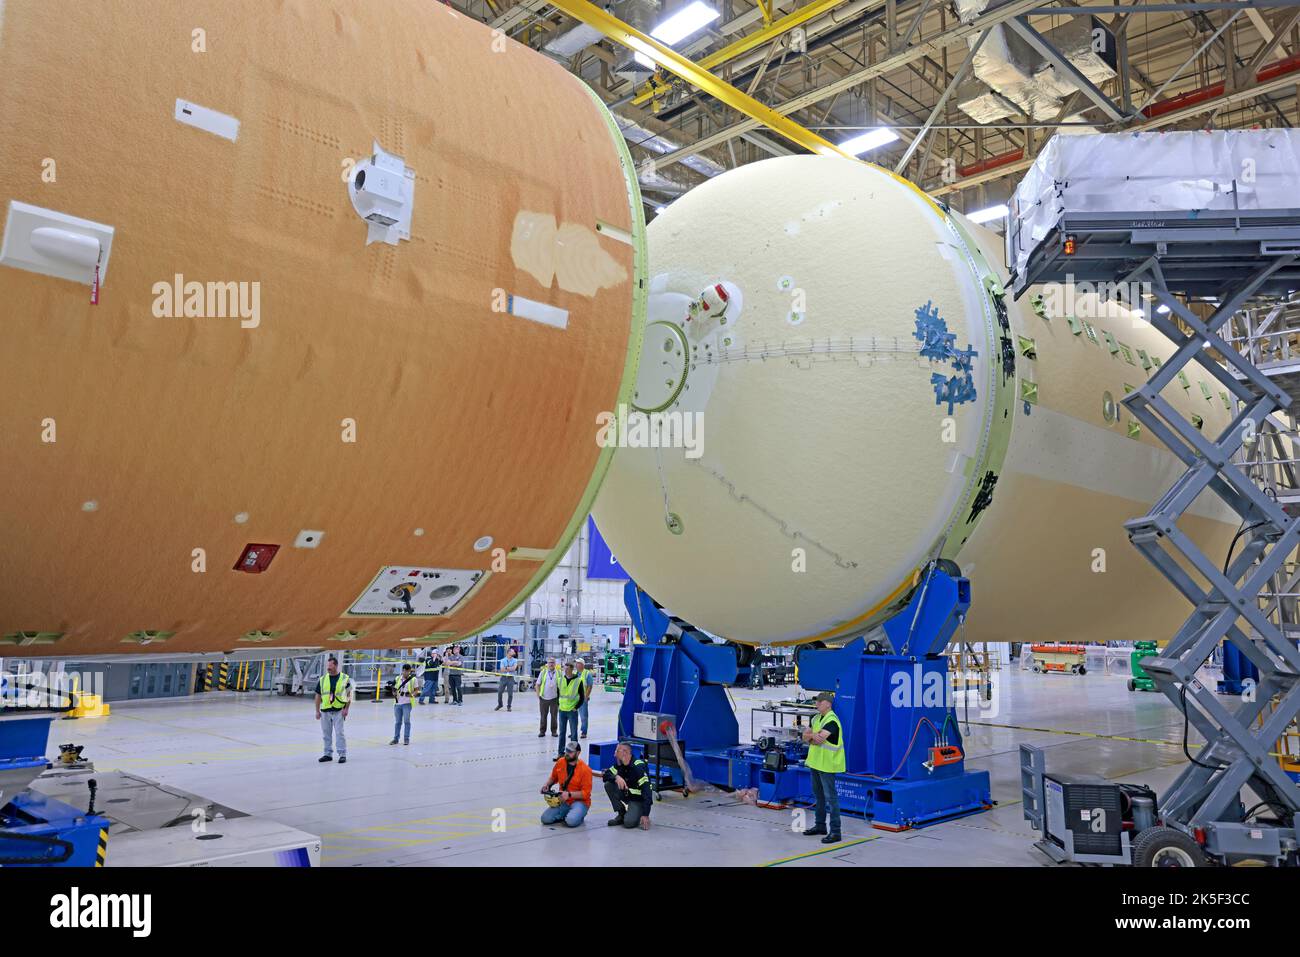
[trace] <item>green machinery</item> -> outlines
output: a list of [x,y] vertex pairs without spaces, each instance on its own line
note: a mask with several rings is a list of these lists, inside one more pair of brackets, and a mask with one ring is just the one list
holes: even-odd
[[625,689],[630,665],[631,654],[626,651],[609,651],[602,656],[601,669],[603,687],[607,691],[621,691]]
[[1128,690],[1132,692],[1138,690],[1152,692],[1156,690],[1154,679],[1142,668],[1141,661],[1146,658],[1158,655],[1157,643],[1153,641],[1139,641],[1135,645],[1130,657],[1132,677],[1128,681]]

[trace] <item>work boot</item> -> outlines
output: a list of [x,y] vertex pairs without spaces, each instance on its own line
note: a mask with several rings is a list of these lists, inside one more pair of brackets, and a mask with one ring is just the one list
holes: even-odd
[[807,829],[803,832],[804,836],[818,836],[827,835],[828,833],[824,826],[815,826],[812,828]]
[[584,739],[588,737],[587,732],[581,732],[580,737]]
[[824,837],[821,842],[823,844],[832,844],[841,842],[842,838],[840,833],[831,833]]
[[331,762],[333,761],[333,757],[330,755],[324,755],[318,759],[318,763]]
[[403,743],[404,746],[409,746],[410,742],[409,740],[404,740]]
[[546,735],[545,731],[541,731],[538,735],[539,738],[544,738]]
[[502,710],[502,705],[498,704],[494,710],[494,711],[498,711]]
[[619,815],[607,821],[607,826],[611,827],[622,826],[624,823],[624,815]]
[[390,746],[398,744],[398,740],[399,739],[395,738],[391,740],[390,740],[389,744]]
[[338,763],[343,764],[341,763],[346,763],[347,759],[346,756],[340,756]]

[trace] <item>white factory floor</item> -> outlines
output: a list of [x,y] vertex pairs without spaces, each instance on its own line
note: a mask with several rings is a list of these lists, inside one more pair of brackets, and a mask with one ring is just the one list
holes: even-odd
[[[996,807],[984,813],[910,832],[888,833],[846,816],[843,843],[829,848],[791,830],[791,812],[743,805],[729,795],[683,797],[672,792],[655,806],[651,831],[605,827],[610,812],[598,779],[587,824],[576,830],[539,825],[543,803],[537,792],[551,767],[557,739],[537,737],[537,708],[532,693],[518,694],[513,712],[495,712],[495,694],[466,694],[464,706],[426,705],[415,709],[412,745],[391,747],[392,704],[355,702],[348,722],[349,762],[319,764],[320,735],[310,699],[226,692],[149,702],[113,704],[110,717],[56,723],[50,737],[51,758],[64,741],[80,743],[98,771],[121,770],[176,786],[237,809],[320,835],[324,866],[429,865],[772,865],[795,866],[872,865],[1047,866],[1021,813],[1017,745],[1024,742],[1046,747],[1049,768],[1165,787],[1183,763],[1181,716],[1160,693],[1129,693],[1123,675],[1034,675],[1013,667],[999,673],[997,715],[975,716],[965,740],[970,767],[990,770]],[[589,741],[612,739],[619,695],[598,692],[592,707]],[[789,697],[794,688],[776,688],[761,692],[732,690],[743,735],[749,732],[749,709],[764,699]]]

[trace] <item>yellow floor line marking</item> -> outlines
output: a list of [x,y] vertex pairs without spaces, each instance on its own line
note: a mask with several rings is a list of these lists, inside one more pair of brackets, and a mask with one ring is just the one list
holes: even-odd
[[1174,747],[1181,747],[1181,742],[1158,739],[1150,739],[1072,730],[1014,725],[989,722],[971,721],[969,724],[987,727],[1073,736],[1163,745]]
[[843,842],[821,849],[756,865],[760,867],[774,867],[782,864],[813,857],[858,846],[882,838],[878,834],[846,842]]

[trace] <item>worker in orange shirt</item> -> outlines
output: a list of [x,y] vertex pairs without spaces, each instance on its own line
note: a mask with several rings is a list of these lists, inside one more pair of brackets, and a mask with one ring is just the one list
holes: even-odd
[[540,793],[547,798],[548,808],[541,814],[541,824],[548,825],[563,823],[569,827],[578,827],[582,825],[591,803],[592,775],[591,769],[581,758],[581,744],[572,740],[567,746],[562,757],[557,760]]

